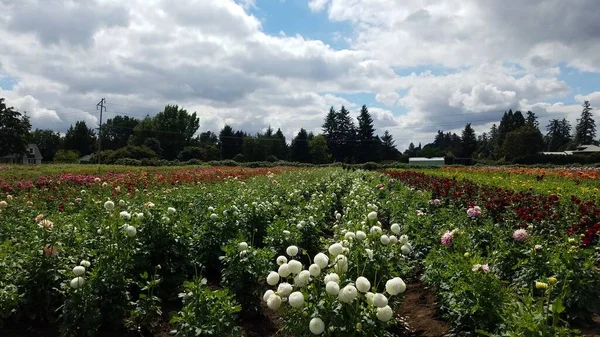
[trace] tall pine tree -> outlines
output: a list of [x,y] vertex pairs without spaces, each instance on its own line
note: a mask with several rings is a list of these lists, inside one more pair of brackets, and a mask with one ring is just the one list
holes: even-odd
[[592,112],[591,113],[592,108],[589,101],[584,101],[583,108],[580,119],[577,120],[577,124],[575,134],[575,145],[587,145],[595,143],[596,131],[596,127]]
[[360,113],[358,117],[358,125],[357,136],[358,146],[356,158],[357,162],[362,163],[374,160],[376,154],[375,147],[374,138],[375,130],[373,124],[373,120],[365,104],[361,109]]
[[462,133],[461,142],[461,149],[460,156],[466,158],[470,158],[477,149],[477,140],[474,129],[471,127],[471,123],[467,123]]

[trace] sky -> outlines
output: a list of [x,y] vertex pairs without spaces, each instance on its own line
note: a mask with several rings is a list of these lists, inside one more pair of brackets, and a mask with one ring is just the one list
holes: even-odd
[[4,97],[8,105],[27,112],[34,128],[49,128],[62,133],[77,120],[85,120],[91,127],[98,127],[99,115],[96,104],[106,97],[105,120],[118,114],[141,118],[161,111],[166,104],[177,104],[200,117],[200,132],[207,130],[217,132],[226,124],[250,133],[261,132],[269,126],[282,129],[288,140],[302,128],[318,133],[329,107],[347,107],[355,117],[363,104],[368,106],[379,134],[389,129],[401,151],[411,142],[431,143],[437,130],[458,132],[470,121],[478,134],[486,131],[508,109],[536,112],[542,128],[553,118],[568,118],[574,126],[586,99],[595,107],[600,107],[600,14],[597,0],[176,0],[0,0],[0,97]]

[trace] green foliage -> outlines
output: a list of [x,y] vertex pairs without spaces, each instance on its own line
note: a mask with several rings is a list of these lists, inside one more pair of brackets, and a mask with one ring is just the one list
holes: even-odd
[[192,141],[192,138],[199,127],[199,120],[195,112],[190,115],[186,110],[175,105],[167,105],[164,109],[153,117],[147,117],[143,120],[139,122],[132,132],[130,143],[133,145],[143,145],[147,138],[157,138],[163,151],[162,155],[169,160],[175,159],[181,150]]
[[75,151],[65,150],[59,150],[55,153],[54,158],[54,162],[57,163],[76,163],[78,162],[80,157],[79,153]]
[[580,119],[578,119],[576,127],[574,141],[576,145],[587,145],[596,143],[596,127],[592,112],[591,113],[592,108],[589,101],[585,101],[583,104],[583,108]]
[[207,154],[205,149],[200,147],[186,147],[179,153],[178,158],[181,161],[187,161],[191,159],[206,160]]
[[11,107],[7,107],[4,101],[4,98],[0,98],[0,157],[8,155],[18,154],[22,154],[26,152],[28,141],[29,143],[31,125],[27,116],[22,116],[21,113],[15,110]]
[[312,158],[314,164],[322,164],[330,162],[330,157],[328,148],[327,141],[323,135],[318,135],[311,140],[309,144],[309,152]]
[[140,120],[132,117],[118,115],[108,119],[102,126],[102,132],[101,139],[102,149],[107,150],[116,150],[121,148],[127,146],[129,139]]
[[85,121],[77,121],[74,127],[72,124],[68,130],[67,130],[64,141],[64,149],[78,152],[80,156],[84,156],[93,153],[96,147],[96,135],[92,128],[88,128],[88,127]]
[[161,280],[157,275],[161,265],[158,265],[154,274],[151,279],[146,271],[140,275],[141,280],[136,282],[136,284],[140,292],[136,301],[131,301],[130,303],[131,309],[129,317],[125,320],[125,324],[128,329],[144,335],[155,333],[158,326],[158,319],[162,316],[161,301],[154,293]]
[[543,149],[543,137],[539,129],[525,126],[507,134],[503,144],[503,150],[507,159],[512,159],[523,156],[534,154]]
[[45,130],[37,129],[31,133],[31,142],[37,145],[41,153],[44,162],[49,162],[53,161],[55,153],[57,152],[61,144],[61,137],[59,133],[48,129]]
[[171,323],[176,324],[176,331],[175,336],[181,337],[234,336],[241,336],[241,330],[237,325],[237,316],[241,309],[226,289],[212,290],[207,286],[207,280],[198,278],[193,281],[184,283],[184,292],[179,295],[183,299],[184,307],[176,316],[172,318]]
[[120,160],[127,159],[141,160],[144,159],[156,159],[159,157],[152,150],[144,146],[132,146],[131,145],[112,151],[102,151],[101,155],[102,163],[107,164],[113,164]]
[[259,281],[264,279],[270,270],[274,257],[274,253],[268,249],[264,248],[256,248],[250,247],[244,250],[239,248],[240,240],[232,240],[230,243],[222,248],[225,254],[221,259],[223,264],[222,279],[222,284],[230,290],[234,294],[237,301],[241,306],[244,313],[251,314],[257,314],[260,307],[260,302],[262,286]]

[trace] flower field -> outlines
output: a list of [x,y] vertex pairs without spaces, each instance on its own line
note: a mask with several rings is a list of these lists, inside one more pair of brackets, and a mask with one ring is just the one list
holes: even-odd
[[[294,168],[159,168],[130,170],[124,167],[103,171],[42,168],[22,172],[9,165],[0,172],[0,336],[445,336],[594,336],[598,331],[600,287],[599,204],[591,179],[548,174],[540,180],[535,174],[512,172],[490,173],[511,179],[484,179],[490,172],[437,170],[373,172],[323,168],[302,169]],[[422,317],[423,298],[432,298],[432,313]],[[434,332],[425,328],[437,324],[446,328]],[[572,196],[568,193],[586,187],[586,193]]]

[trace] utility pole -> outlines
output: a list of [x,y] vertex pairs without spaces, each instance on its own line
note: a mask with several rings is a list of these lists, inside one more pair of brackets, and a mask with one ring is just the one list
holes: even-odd
[[106,107],[104,106],[105,102],[105,98],[102,98],[100,102],[97,105],[97,111],[99,106],[100,108],[100,116],[99,131],[99,135],[98,140],[99,138],[98,149],[97,160],[99,165],[101,162],[101,158],[100,154],[101,150],[102,134],[102,119],[103,111],[106,111]]

